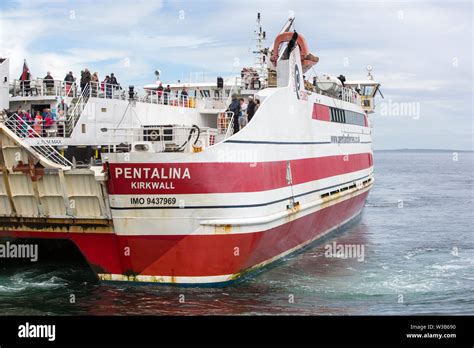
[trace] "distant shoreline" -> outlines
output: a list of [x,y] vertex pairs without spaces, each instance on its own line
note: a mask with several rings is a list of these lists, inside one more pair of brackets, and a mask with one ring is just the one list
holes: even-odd
[[470,150],[450,149],[384,149],[380,150],[374,150],[374,152],[446,152],[450,153],[455,152],[460,152],[465,153],[474,152],[474,150]]

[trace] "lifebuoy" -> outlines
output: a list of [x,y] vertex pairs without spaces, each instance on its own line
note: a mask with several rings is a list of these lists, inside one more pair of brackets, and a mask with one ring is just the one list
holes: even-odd
[[[301,62],[304,73],[317,63],[319,60],[319,58],[310,53],[307,43],[303,36],[300,34],[298,34],[297,43],[300,49]],[[280,45],[291,40],[294,34],[293,32],[285,32],[278,35],[275,40],[271,57],[271,61],[275,66],[278,60],[278,56]]]
[[155,141],[159,140],[159,136],[160,136],[159,132],[157,130],[153,130],[149,132],[148,135],[149,140],[154,141]]

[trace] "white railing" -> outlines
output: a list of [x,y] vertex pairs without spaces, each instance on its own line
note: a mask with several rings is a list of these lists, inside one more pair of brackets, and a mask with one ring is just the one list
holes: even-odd
[[65,121],[66,128],[64,131],[65,135],[69,137],[70,136],[88,101],[89,97],[91,93],[90,89],[91,89],[89,84],[85,86],[71,111],[68,110],[66,117],[66,123]]
[[195,108],[196,104],[197,98],[184,95],[176,95],[176,93],[166,93],[164,92],[160,93],[153,91],[154,92],[149,91],[148,93],[137,98],[141,102],[153,104],[174,106],[191,108]]
[[225,140],[233,134],[234,126],[233,122],[234,118],[234,112],[230,111],[226,111],[226,112],[221,113],[218,118],[218,134],[224,138]]
[[216,97],[197,97],[177,94],[175,93],[164,93],[166,92],[159,93],[155,91],[148,91],[146,94],[138,97],[138,101],[145,103],[173,106],[188,108],[208,109],[212,109],[221,110],[227,108],[227,103],[228,97],[224,95]]
[[45,80],[41,78],[31,80],[14,80],[10,85],[10,94],[14,97],[41,96],[49,96],[53,97],[57,96],[64,97],[72,97],[72,98],[77,96],[77,85],[73,82],[69,82],[57,80]]
[[226,132],[225,139],[226,139],[234,134],[234,117],[236,117],[232,111],[232,116],[230,118],[228,127]]
[[128,97],[125,90],[122,88],[120,84],[112,84],[101,82],[96,82],[90,81],[84,90],[89,86],[88,93],[87,97],[93,97],[105,99],[111,99],[126,100]]
[[[23,139],[34,138],[38,140],[38,145],[32,147],[36,152],[45,158],[57,164],[64,166],[72,166],[72,163],[64,157],[41,136],[35,129],[31,127],[29,123],[24,120],[18,115],[15,113],[8,118],[4,123],[7,127],[19,137]],[[41,132],[43,132],[45,128],[41,128]]]
[[[140,102],[153,104],[183,107],[190,108],[196,108],[199,102],[199,107],[217,108],[216,103],[223,99],[221,98],[217,98],[207,97],[201,98],[184,95],[173,92],[171,93],[155,91],[139,91],[135,89],[134,98]],[[114,99],[125,100],[129,99],[128,90],[124,90],[120,85],[109,84],[103,83],[91,82],[90,85],[89,97],[93,97],[105,99]],[[202,104],[203,100],[205,104]]]
[[[187,126],[180,126],[175,125],[171,126],[150,126],[131,128],[111,128],[106,130],[109,134],[110,139],[120,138],[127,147],[132,144],[147,142],[151,144],[155,152],[191,152],[194,144],[199,140],[201,141],[200,146],[205,148],[214,145],[216,142],[218,130],[216,129],[207,127]],[[108,146],[109,152],[116,152],[119,145],[110,145],[113,143],[110,141]]]
[[361,105],[361,99],[359,94],[350,88],[346,87],[342,87],[340,95],[340,99],[344,101],[352,103],[357,105]]

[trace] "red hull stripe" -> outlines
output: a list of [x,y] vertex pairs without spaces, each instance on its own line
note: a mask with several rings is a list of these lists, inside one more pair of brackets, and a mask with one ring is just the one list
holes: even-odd
[[[9,236],[21,238],[39,238],[70,239],[74,241],[89,262],[98,273],[117,274],[128,274],[164,276],[214,276],[240,273],[246,269],[264,262],[317,237],[358,213],[362,209],[369,191],[365,191],[359,195],[300,218],[268,230],[251,233],[216,235],[157,235],[119,236],[112,234],[79,233],[33,232],[16,232],[0,231],[0,236]],[[128,246],[130,253],[125,255],[124,251]]]
[[328,106],[316,103],[314,103],[313,108],[312,118],[317,120],[324,121],[330,121],[329,111],[329,107]]
[[[109,193],[113,195],[120,194],[196,194],[219,193],[254,192],[272,190],[287,187],[287,161],[274,161],[272,162],[240,163],[234,162],[192,163],[112,163],[108,166],[110,171],[109,188]],[[371,167],[371,153],[361,153],[359,154],[341,155],[293,160],[290,161],[293,183],[295,185],[362,170]]]

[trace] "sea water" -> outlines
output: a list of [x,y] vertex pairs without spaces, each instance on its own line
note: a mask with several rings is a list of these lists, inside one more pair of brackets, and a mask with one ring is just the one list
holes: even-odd
[[375,183],[361,215],[348,225],[299,253],[288,257],[263,271],[233,285],[222,288],[185,288],[157,285],[99,284],[94,282],[88,267],[75,263],[44,262],[13,264],[0,264],[0,315],[88,314],[93,315],[139,314],[154,315],[276,315],[285,314],[308,315],[355,315],[474,314],[474,154],[470,152],[383,151],[375,153]]

